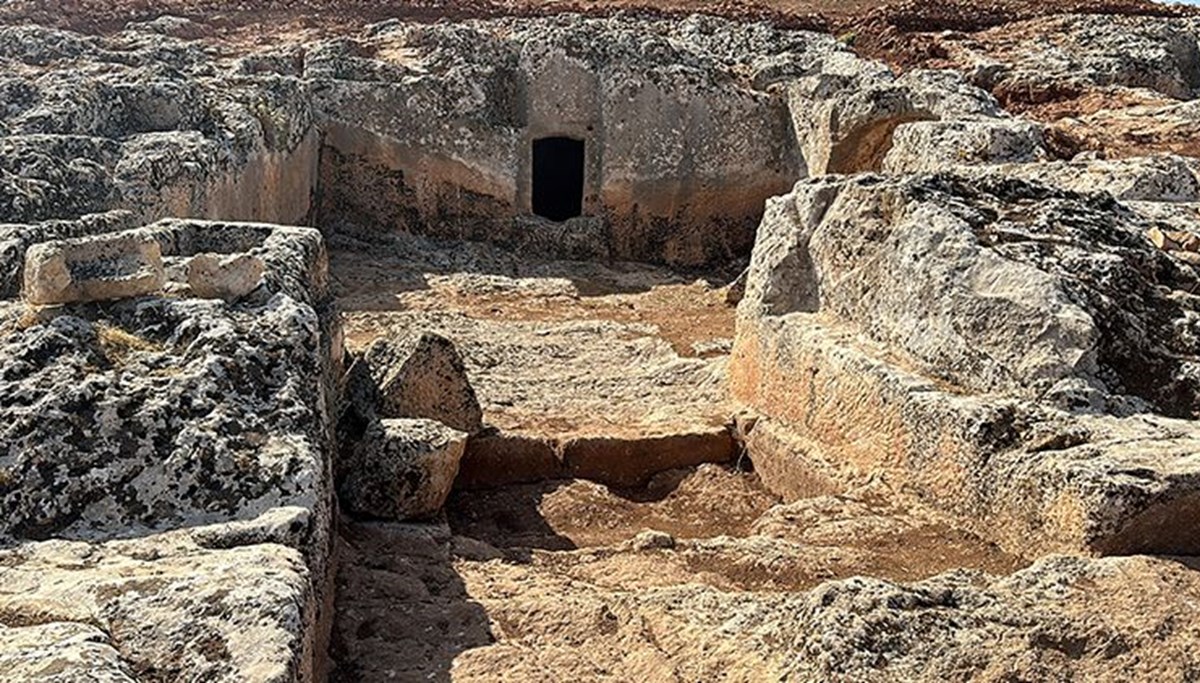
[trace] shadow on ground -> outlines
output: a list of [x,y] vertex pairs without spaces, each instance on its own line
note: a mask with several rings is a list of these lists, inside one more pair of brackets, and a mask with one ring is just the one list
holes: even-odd
[[469,597],[462,579],[454,568],[450,533],[445,524],[405,524],[378,522],[344,522],[340,528],[339,567],[336,583],[337,598],[331,646],[332,670],[329,680],[333,683],[370,683],[376,681],[449,681],[454,659],[465,650],[486,646],[495,641],[485,609]]

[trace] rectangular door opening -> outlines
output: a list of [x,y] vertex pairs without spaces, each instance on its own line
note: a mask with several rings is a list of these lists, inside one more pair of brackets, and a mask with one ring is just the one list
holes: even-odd
[[534,214],[556,221],[562,221],[582,215],[584,179],[585,141],[564,137],[549,137],[533,140],[532,188],[532,208]]

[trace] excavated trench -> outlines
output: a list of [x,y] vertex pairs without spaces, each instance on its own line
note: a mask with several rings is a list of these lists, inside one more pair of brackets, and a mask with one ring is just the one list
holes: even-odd
[[[745,444],[754,421],[740,422],[730,398],[728,370],[739,292],[728,284],[742,272],[767,198],[782,194],[808,174],[880,171],[900,124],[941,118],[922,108],[924,90],[863,77],[837,97],[862,97],[862,116],[838,135],[821,89],[749,96],[738,78],[641,80],[619,59],[585,68],[575,61],[540,57],[528,65],[523,93],[500,92],[495,108],[447,138],[443,121],[461,114],[435,111],[379,123],[331,123],[323,138],[316,209],[330,246],[330,271],[351,352],[361,352],[379,338],[398,339],[419,330],[453,341],[482,409],[485,428],[469,437],[450,498],[433,519],[400,523],[343,516],[339,528],[330,675],[332,681],[767,680],[786,643],[730,643],[730,615],[795,609],[784,603],[829,580],[860,576],[912,582],[960,568],[1006,575],[1028,564],[879,477],[837,496],[769,489],[769,456],[763,455],[761,481]],[[689,116],[668,115],[678,96]]]
[[[764,487],[732,434],[723,374],[735,317],[719,274],[703,279],[655,266],[535,261],[497,247],[397,236],[388,250],[335,239],[331,263],[350,350],[362,349],[376,338],[420,327],[451,337],[463,355],[489,428],[469,442],[454,491],[441,514],[425,522],[397,523],[343,517],[340,526],[330,676],[332,681],[706,680],[730,670],[757,676],[753,653],[714,656],[703,629],[682,640],[670,638],[720,615],[712,596],[753,601],[807,590],[827,580],[861,575],[912,581],[960,567],[1005,574],[1025,564],[916,503],[905,507],[884,491],[784,501]],[[684,614],[663,605],[677,601]]]
[[[989,101],[948,104],[934,114],[920,104],[950,100],[944,90],[867,69],[851,78],[793,60],[808,50],[746,51],[739,59],[722,53],[741,32],[700,17],[654,31],[683,31],[670,41],[627,26],[459,28],[484,50],[444,50],[442,28],[380,29],[348,51],[335,44],[305,55],[303,70],[316,74],[312,112],[320,123],[297,128],[293,145],[279,145],[195,186],[192,177],[147,185],[145,213],[319,225],[329,247],[329,277],[343,318],[346,347],[360,353],[374,340],[400,338],[415,331],[438,333],[455,344],[478,395],[485,428],[468,439],[450,497],[436,515],[405,523],[341,515],[336,521],[332,609],[318,608],[316,681],[777,680],[788,631],[759,631],[750,639],[744,622],[770,612],[801,628],[810,624],[790,617],[826,581],[858,576],[912,582],[957,569],[1007,575],[1027,564],[864,464],[868,474],[837,495],[817,495],[800,471],[788,492],[765,451],[754,452],[752,441],[772,432],[737,419],[727,369],[734,333],[734,288],[727,286],[743,270],[766,199],[785,193],[799,177],[884,170],[898,126],[981,115]],[[844,439],[863,442],[870,457],[893,458],[887,432],[870,405]],[[790,84],[786,99],[744,78],[753,64],[771,63],[760,75],[811,73],[819,77]],[[1157,511],[1115,538],[1113,552],[1127,551],[1146,526],[1159,527],[1196,498]],[[540,35],[555,32],[556,45],[601,41],[598,51],[569,58]],[[793,365],[774,374],[786,380],[768,402],[790,403]],[[324,288],[324,269],[304,273],[298,290]],[[477,107],[478,83],[462,74],[489,74],[485,106]],[[842,396],[889,402],[873,384]],[[837,55],[833,42],[805,39],[813,51]],[[933,483],[952,496],[963,483],[949,477]],[[1041,442],[1054,446],[1076,437],[1052,433]],[[782,50],[793,43],[766,35],[767,47]],[[411,78],[408,70],[440,69],[434,77]],[[861,110],[861,121],[842,121],[840,115]],[[315,244],[304,257],[323,265]],[[846,82],[843,92],[828,92],[830,82]],[[678,46],[698,40],[680,60]]]

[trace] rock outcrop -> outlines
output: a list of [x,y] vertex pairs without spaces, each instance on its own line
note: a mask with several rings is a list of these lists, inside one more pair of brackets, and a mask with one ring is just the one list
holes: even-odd
[[[32,680],[57,680],[55,670],[88,679],[312,681],[319,677],[332,515],[331,420],[339,355],[333,347],[338,324],[329,307],[324,251],[319,233],[312,229],[174,220],[127,232],[66,243],[66,262],[76,276],[103,253],[87,252],[88,246],[123,247],[169,261],[219,249],[253,250],[266,268],[264,289],[235,309],[220,301],[152,295],[93,304],[73,303],[39,312],[2,309],[0,350],[0,536],[0,623],[5,624],[3,659]],[[111,225],[103,220],[72,225],[28,226],[14,230],[22,241]],[[27,278],[41,284],[42,264],[34,259],[25,268]],[[28,249],[33,256],[59,245]]]
[[177,537],[94,543],[51,541],[0,552],[0,621],[0,661],[6,665],[5,676],[20,681],[102,681],[191,680],[284,682],[315,679],[316,631],[310,625],[317,610],[314,581],[300,552],[282,545],[259,544],[225,548],[203,548]]
[[903,72],[853,53],[854,32],[839,36],[704,16],[499,16],[491,4],[436,9],[479,18],[431,23],[426,6],[358,27],[352,10],[251,37],[232,18],[260,8],[234,7],[206,25],[200,3],[182,17],[115,12],[90,35],[25,23],[0,27],[0,679],[40,681],[324,681],[333,655],[337,679],[942,680],[1196,678],[1200,556],[1200,256],[1200,19],[1138,5],[1121,17],[1030,10],[1003,26],[1003,8],[957,5],[932,24],[912,2],[881,8],[863,25],[886,28],[870,45],[924,46]]
[[[833,52],[855,59],[831,38],[810,33],[777,31],[761,24],[744,26],[700,15],[676,22],[566,16],[531,20],[499,20],[433,25],[386,21],[353,40],[328,41],[307,51],[304,74],[313,84],[315,108],[328,127],[322,173],[329,191],[324,194],[324,212],[352,217],[360,223],[442,237],[489,240],[516,246],[528,238],[519,215],[532,213],[535,190],[532,144],[545,136],[564,136],[582,142],[581,211],[599,218],[611,255],[619,259],[701,266],[748,250],[763,199],[787,188],[804,169],[789,128],[786,103],[769,89],[770,83],[810,68],[820,55]],[[544,239],[539,246],[565,256],[562,243]]]
[[[972,75],[974,81],[999,93],[1002,100],[1017,103],[1031,103],[1053,100],[1058,93],[1115,86],[1149,90],[1174,99],[1192,99],[1200,86],[1200,49],[1197,44],[1197,20],[1190,18],[1120,17],[1098,14],[1077,14],[1035,20],[1006,26],[972,36],[951,36],[942,43],[951,59]],[[1040,40],[1028,40],[1030,33],[1036,33]]]
[[846,54],[834,54],[827,56],[819,68],[785,83],[794,133],[803,153],[809,175],[879,171],[892,145],[893,134],[901,125],[917,121],[963,118],[985,120],[1000,116],[1002,112],[992,97],[951,72],[913,71],[898,77],[882,64],[868,62]]
[[1188,454],[1196,436],[1189,423],[1147,413],[1191,419],[1197,409],[1190,327],[1197,318],[1188,293],[1195,287],[1192,268],[1153,247],[1144,218],[1104,195],[1078,195],[992,174],[975,179],[945,175],[835,178],[802,182],[791,195],[772,201],[760,231],[740,316],[731,374],[735,394],[770,419],[756,423],[749,441],[782,491],[793,495],[812,489],[835,490],[839,482],[885,471],[974,520],[1002,544],[1053,550],[1196,552],[1197,547],[1164,522],[1194,515],[1200,476]]
[[895,130],[891,147],[877,169],[889,173],[927,172],[957,166],[982,164],[1027,163],[1047,160],[1048,155],[1041,126],[1027,121],[1007,119],[973,120],[924,121],[902,124]]
[[6,107],[0,110],[0,217],[8,224],[70,218],[116,209],[131,209],[143,223],[170,216],[298,223],[305,220],[316,169],[316,137],[307,85],[295,77],[240,75],[218,66],[203,44],[139,28],[104,37],[79,35],[36,26],[0,26],[0,92]]
[[[348,229],[347,222],[446,238],[486,240],[563,257],[613,258],[690,266],[709,265],[748,253],[764,201],[809,173],[878,170],[898,124],[924,119],[995,118],[1002,115],[991,96],[949,72],[917,71],[900,76],[858,57],[830,36],[697,16],[676,22],[569,16],[431,25],[393,21],[371,26],[359,34],[319,41],[299,53],[294,47],[217,61],[190,32],[162,31],[146,23],[100,38],[35,27],[0,27],[0,60],[21,75],[4,82],[13,105],[0,114],[0,214],[22,223],[128,208],[143,222],[169,216],[298,223],[313,218],[330,232]],[[568,137],[581,143],[579,190],[582,216],[563,224],[533,220],[535,187],[531,148],[546,137]],[[555,165],[552,176],[574,172]]]
[[1075,160],[1033,164],[1007,164],[983,170],[998,176],[1023,179],[1047,186],[1083,193],[1105,192],[1137,211],[1156,210],[1146,202],[1157,204],[1161,212],[1183,203],[1200,201],[1200,185],[1197,178],[1200,166],[1196,160],[1175,155],[1164,154],[1111,160],[1082,158]]
[[[1197,571],[1170,561],[1145,558],[1114,558],[1097,561],[1054,556],[1005,578],[982,579],[968,574],[946,575],[909,587],[868,579],[853,579],[829,584],[813,591],[795,611],[780,609],[787,617],[737,619],[741,625],[764,638],[777,629],[798,634],[787,665],[790,675],[802,680],[908,680],[989,679],[1015,676],[1031,680],[1059,677],[1069,680],[1099,680],[1177,675],[1186,678],[1197,665],[1185,651],[1198,634],[1187,626],[1191,600],[1162,600],[1166,596],[1194,595]],[[1099,601],[1111,607],[1100,616],[1093,608]]]

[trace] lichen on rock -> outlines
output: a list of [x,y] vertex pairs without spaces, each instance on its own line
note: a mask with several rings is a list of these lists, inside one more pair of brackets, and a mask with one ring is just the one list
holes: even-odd
[[1086,680],[1196,677],[1200,480],[1200,147],[1200,24],[1193,12],[1128,0],[1112,2],[899,3],[805,17],[733,2],[704,6],[726,16],[682,15],[677,3],[611,14],[607,3],[353,7],[339,0],[305,4],[111,1],[111,17],[67,0],[0,4],[0,672],[15,680],[310,682],[376,680]]

